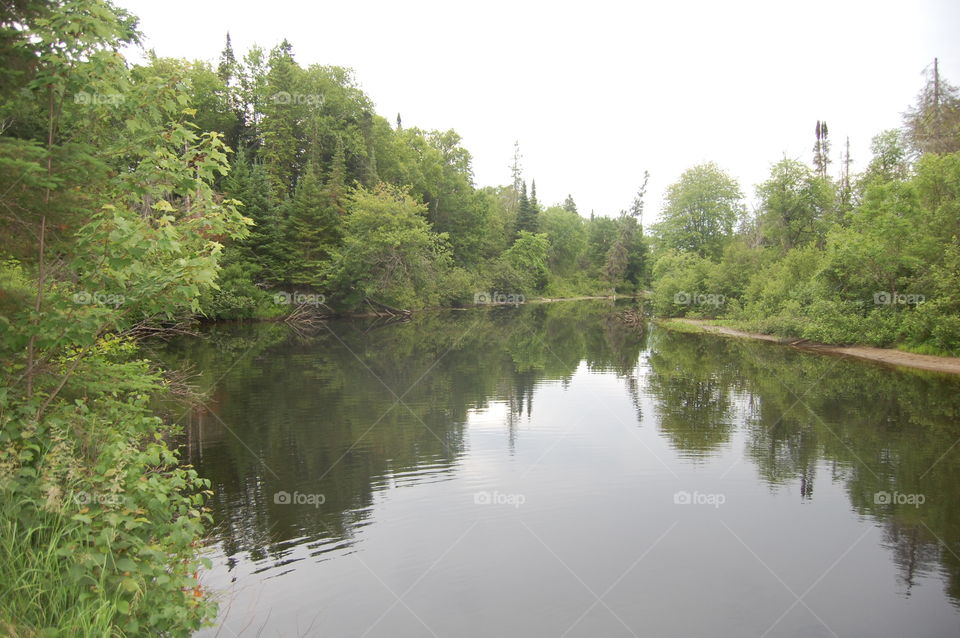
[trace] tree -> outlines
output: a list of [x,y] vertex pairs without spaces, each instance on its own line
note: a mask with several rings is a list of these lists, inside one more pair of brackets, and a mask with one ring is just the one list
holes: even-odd
[[540,290],[546,285],[548,274],[548,258],[550,247],[549,240],[545,234],[535,234],[521,229],[512,246],[502,254],[498,262],[498,267],[494,275],[494,283],[499,291],[510,294],[530,294]]
[[348,213],[344,221],[342,246],[334,251],[326,279],[328,290],[349,307],[356,307],[368,300],[399,307],[423,307],[435,303],[441,293],[439,281],[452,264],[446,235],[433,233],[425,217],[425,206],[417,202],[400,188],[382,184],[372,190],[358,187],[348,198]]
[[547,238],[550,245],[549,254],[549,264],[551,272],[562,275],[569,276],[576,272],[579,260],[587,246],[587,233],[584,221],[579,215],[562,207],[550,207],[541,213],[539,218],[540,228]]
[[871,148],[872,158],[860,180],[861,191],[869,182],[877,181],[884,182],[907,179],[910,172],[907,143],[904,134],[899,130],[891,129],[874,136],[871,141]]
[[940,76],[938,60],[935,58],[927,77],[927,81],[917,98],[916,104],[905,113],[904,119],[908,140],[915,153],[950,153],[960,150],[960,95],[958,89]]
[[830,154],[830,145],[828,137],[828,128],[826,122],[817,120],[815,130],[816,140],[814,148],[814,166],[818,176],[823,179],[827,179],[829,163],[831,163]]
[[854,193],[851,172],[850,140],[848,135],[845,144],[845,148],[842,160],[843,166],[838,187],[838,212],[839,220],[842,224],[847,213],[852,209]]
[[828,181],[814,174],[807,166],[796,160],[784,159],[771,167],[770,178],[757,188],[757,195],[760,202],[760,232],[766,243],[778,246],[784,252],[823,236],[825,217],[832,201],[832,187]]
[[232,46],[229,31],[226,35],[225,46],[220,55],[217,71],[218,76],[225,84],[229,84],[237,76],[237,61]]
[[516,227],[516,238],[522,232],[536,233],[538,228],[538,212],[535,207],[535,202],[528,198],[527,191],[526,182],[523,182],[518,205]]
[[307,104],[301,97],[306,94],[303,90],[303,71],[294,60],[291,45],[285,40],[271,51],[268,62],[269,68],[266,78],[265,93],[261,105],[263,116],[260,126],[262,145],[259,154],[272,181],[275,195],[281,197],[292,194],[303,167],[304,143],[303,123]]
[[575,214],[578,214],[577,207],[571,195],[568,194],[562,206],[566,210]]
[[[214,616],[214,605],[203,596],[196,574],[202,562],[196,552],[203,534],[205,482],[190,468],[178,466],[178,452],[168,444],[176,430],[155,415],[154,408],[169,384],[137,347],[138,334],[199,311],[199,293],[216,285],[223,240],[242,238],[246,225],[233,200],[216,194],[211,184],[228,169],[227,152],[219,133],[196,131],[184,85],[178,73],[132,72],[117,50],[138,40],[133,16],[101,0],[62,0],[44,3],[43,12],[23,12],[14,30],[24,32],[9,45],[33,60],[33,66],[15,78],[19,112],[0,144],[0,182],[18,185],[0,194],[0,224],[16,223],[22,238],[0,234],[0,253],[20,256],[0,264],[0,361],[0,441],[0,535],[0,563],[22,565],[17,588],[0,597],[4,631],[31,636],[47,627],[68,635],[188,635]],[[84,493],[113,496],[106,502],[86,502],[76,497]],[[10,113],[5,89],[0,111]]]
[[321,186],[320,179],[311,163],[307,168],[305,173],[298,183],[295,193],[288,206],[290,230],[291,265],[290,282],[321,286],[326,264],[339,241],[339,215],[325,188]]
[[290,259],[288,248],[284,243],[284,222],[272,193],[270,180],[260,163],[254,161],[245,149],[241,149],[236,156],[229,174],[224,181],[223,188],[226,195],[242,203],[242,212],[254,222],[248,236],[226,247],[225,256],[256,266],[252,273],[256,281],[276,284],[284,281]]
[[725,242],[731,237],[736,223],[743,211],[741,190],[735,180],[713,163],[705,163],[686,170],[677,182],[668,187],[662,221],[653,228],[664,246],[682,252],[692,252],[715,259],[720,256]]
[[646,191],[649,179],[649,172],[645,171],[644,180],[628,211],[622,211],[617,222],[618,228],[617,237],[608,250],[603,270],[605,278],[615,285],[619,282],[625,280],[637,285],[643,272],[645,264],[645,245],[642,235],[642,228],[639,222],[642,216]]

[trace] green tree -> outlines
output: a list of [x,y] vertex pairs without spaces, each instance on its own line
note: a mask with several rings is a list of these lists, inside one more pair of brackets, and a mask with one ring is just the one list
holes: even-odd
[[516,224],[516,237],[519,237],[521,232],[536,233],[538,229],[538,212],[535,208],[535,201],[531,201],[527,194],[527,189],[526,182],[523,182],[519,200]]
[[271,51],[268,62],[269,68],[260,105],[263,114],[259,128],[262,144],[259,154],[271,179],[276,197],[281,197],[292,194],[303,167],[304,145],[304,132],[302,124],[307,104],[304,98],[303,81],[303,71],[294,60],[291,45],[285,40]]
[[227,256],[233,255],[239,260],[255,266],[251,274],[259,282],[279,283],[284,281],[289,260],[288,247],[284,245],[283,231],[285,223],[273,195],[269,177],[260,163],[253,160],[245,150],[241,150],[235,157],[231,170],[223,182],[224,194],[242,203],[242,211],[253,223],[249,236],[231,244],[226,249]]
[[[19,567],[0,601],[5,632],[33,636],[54,629],[68,635],[189,635],[215,611],[195,578],[200,561],[195,548],[203,533],[205,484],[192,469],[178,466],[177,453],[165,443],[175,430],[152,414],[152,400],[164,396],[167,383],[137,349],[137,334],[199,310],[198,293],[215,285],[223,239],[242,237],[246,225],[234,202],[215,193],[211,185],[229,166],[220,134],[196,132],[188,92],[177,73],[130,71],[116,49],[137,41],[134,18],[106,1],[62,0],[21,16],[14,28],[22,32],[12,46],[35,61],[31,69],[17,77],[18,115],[0,143],[0,172],[4,184],[18,184],[0,195],[1,211],[15,211],[15,221],[27,237],[13,241],[1,234],[0,357],[5,363],[0,382],[0,537],[0,564]],[[82,494],[105,496],[97,500],[77,498]]]
[[719,258],[725,243],[731,238],[735,226],[743,211],[741,190],[735,180],[713,163],[705,163],[686,170],[677,182],[668,187],[661,221],[653,229],[664,247],[684,252],[691,252],[714,259]]
[[548,263],[550,244],[546,234],[536,234],[521,230],[512,246],[500,256],[494,278],[494,284],[499,291],[512,294],[518,293],[528,295],[541,290],[546,285],[548,277]]
[[[341,201],[331,196],[331,192],[326,185],[322,185],[312,165],[308,165],[305,173],[298,183],[295,194],[291,199],[288,208],[290,231],[291,264],[290,279],[293,283],[301,283],[317,286],[321,284],[326,265],[340,240],[340,215],[337,208]],[[335,185],[332,192],[337,192],[339,186]],[[337,197],[343,197],[343,192]]]
[[344,221],[342,246],[334,251],[327,278],[328,289],[349,306],[357,307],[368,300],[398,307],[424,307],[436,302],[440,295],[439,282],[452,264],[446,236],[432,231],[425,217],[425,207],[399,188],[382,184],[373,190],[358,187],[348,199],[348,213]]
[[549,241],[549,264],[551,272],[564,276],[571,276],[577,271],[580,258],[587,246],[587,233],[584,221],[579,215],[564,208],[554,206],[547,209],[540,214],[540,228]]
[[757,188],[757,196],[760,202],[760,233],[767,243],[777,246],[784,252],[822,237],[833,198],[833,189],[828,181],[818,176],[801,162],[785,158],[772,166],[769,179]]

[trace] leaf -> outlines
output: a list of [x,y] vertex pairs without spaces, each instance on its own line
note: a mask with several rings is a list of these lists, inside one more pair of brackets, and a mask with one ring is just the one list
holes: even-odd
[[166,200],[160,200],[153,204],[152,208],[157,211],[166,212],[175,212],[175,208]]

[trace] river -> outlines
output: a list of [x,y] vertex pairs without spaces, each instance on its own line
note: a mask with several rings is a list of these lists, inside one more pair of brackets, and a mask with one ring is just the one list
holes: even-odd
[[183,415],[183,455],[213,484],[211,537],[206,552],[214,564],[202,580],[221,602],[219,624],[197,636],[470,637],[505,636],[916,637],[960,634],[960,378],[795,351],[773,344],[625,326],[615,315],[623,308],[603,300],[422,313],[403,323],[369,320],[334,320],[307,334],[279,324],[217,325],[168,345],[160,355],[172,365],[192,364],[209,394],[208,406]]

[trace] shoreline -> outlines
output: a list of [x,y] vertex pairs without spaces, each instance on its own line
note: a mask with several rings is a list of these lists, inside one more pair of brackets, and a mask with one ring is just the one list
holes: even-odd
[[960,357],[951,357],[911,353],[893,349],[857,345],[845,346],[818,343],[798,338],[785,338],[767,334],[747,332],[709,323],[708,321],[684,318],[661,319],[660,324],[669,329],[671,322],[679,323],[698,328],[703,333],[731,337],[765,341],[796,348],[804,351],[848,357],[871,361],[893,367],[903,367],[951,374],[960,375]]

